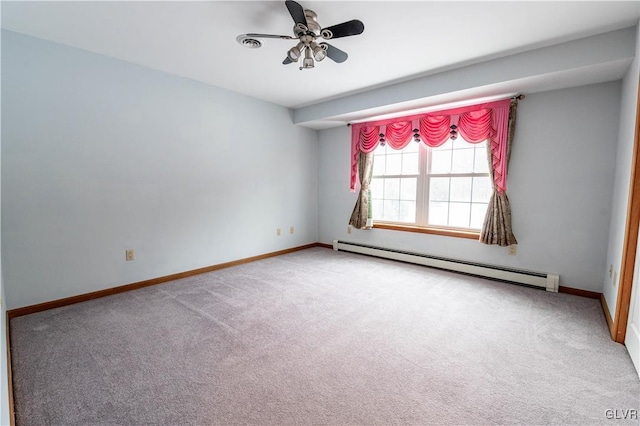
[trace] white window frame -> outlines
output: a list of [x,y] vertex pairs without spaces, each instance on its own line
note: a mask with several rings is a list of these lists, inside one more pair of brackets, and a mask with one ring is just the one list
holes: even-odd
[[[414,223],[392,221],[386,220],[374,219],[374,228],[390,229],[464,237],[477,239],[481,229],[474,228],[433,225],[428,224],[430,179],[441,177],[451,178],[460,177],[491,177],[488,171],[484,173],[475,172],[467,173],[431,173],[432,165],[432,149],[423,143],[420,143],[418,153],[419,162],[418,169],[418,174],[378,175],[373,175],[372,180],[378,178],[409,178],[413,177],[417,178],[416,187],[416,222]],[[409,143],[417,143],[413,141]],[[473,193],[473,186],[471,190]]]

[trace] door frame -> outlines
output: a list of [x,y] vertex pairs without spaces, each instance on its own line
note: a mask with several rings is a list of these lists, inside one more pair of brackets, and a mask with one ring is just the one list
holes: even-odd
[[636,120],[632,161],[627,212],[620,277],[614,318],[611,330],[611,338],[618,343],[624,343],[630,306],[638,240],[638,235],[640,228],[640,177],[638,173],[640,166],[640,86],[640,79],[639,77],[638,94],[636,109]]

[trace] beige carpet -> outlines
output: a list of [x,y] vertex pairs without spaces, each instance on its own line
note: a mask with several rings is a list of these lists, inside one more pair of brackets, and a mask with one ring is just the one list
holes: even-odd
[[241,424],[283,425],[316,424],[422,424],[638,424],[636,420],[607,420],[607,410],[640,409],[640,382],[624,346],[611,342],[598,300],[547,292],[358,255],[316,248],[160,285],[14,319],[11,324],[14,389],[18,425],[130,425]]

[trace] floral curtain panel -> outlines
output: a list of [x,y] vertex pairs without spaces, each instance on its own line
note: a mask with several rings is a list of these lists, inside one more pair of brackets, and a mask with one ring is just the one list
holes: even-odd
[[[350,188],[354,193],[358,177],[358,167],[360,154],[372,153],[383,140],[393,149],[401,149],[407,146],[412,140],[433,147],[442,146],[452,135],[459,134],[468,142],[477,144],[488,139],[488,150],[490,157],[490,169],[494,191],[481,235],[481,241],[487,244],[507,245],[516,243],[511,230],[511,212],[506,192],[507,167],[510,143],[515,123],[515,109],[510,98],[500,101],[380,121],[352,124],[351,174]],[[510,120],[510,112],[513,108],[513,121]],[[517,98],[512,100],[517,106]]]
[[357,229],[370,229],[373,225],[370,184],[372,176],[373,166],[373,153],[364,153],[360,152],[358,163],[359,178],[361,185],[357,201],[351,216],[349,223]]
[[[488,207],[480,237],[481,243],[503,246],[507,246],[517,244],[517,241],[512,231],[511,222],[511,209],[509,200],[505,191],[497,188],[495,176],[499,168],[494,166],[489,169],[491,174],[494,191],[490,199]],[[515,125],[516,121],[518,100],[515,98],[511,100],[507,126],[508,132],[504,151],[500,150],[500,154],[504,153],[504,170],[503,168],[504,176],[500,177],[499,181],[504,180],[504,187],[506,190],[506,185],[507,167],[510,156],[511,145],[515,131]],[[489,164],[495,164],[501,160],[493,157],[493,153],[495,150],[488,145],[487,150]]]

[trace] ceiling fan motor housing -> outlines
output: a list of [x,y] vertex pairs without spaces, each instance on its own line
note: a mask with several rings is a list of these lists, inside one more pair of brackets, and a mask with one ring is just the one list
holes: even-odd
[[305,17],[307,21],[307,26],[309,30],[310,31],[317,35],[319,35],[321,28],[317,21],[317,15],[314,11],[307,9],[305,9]]

